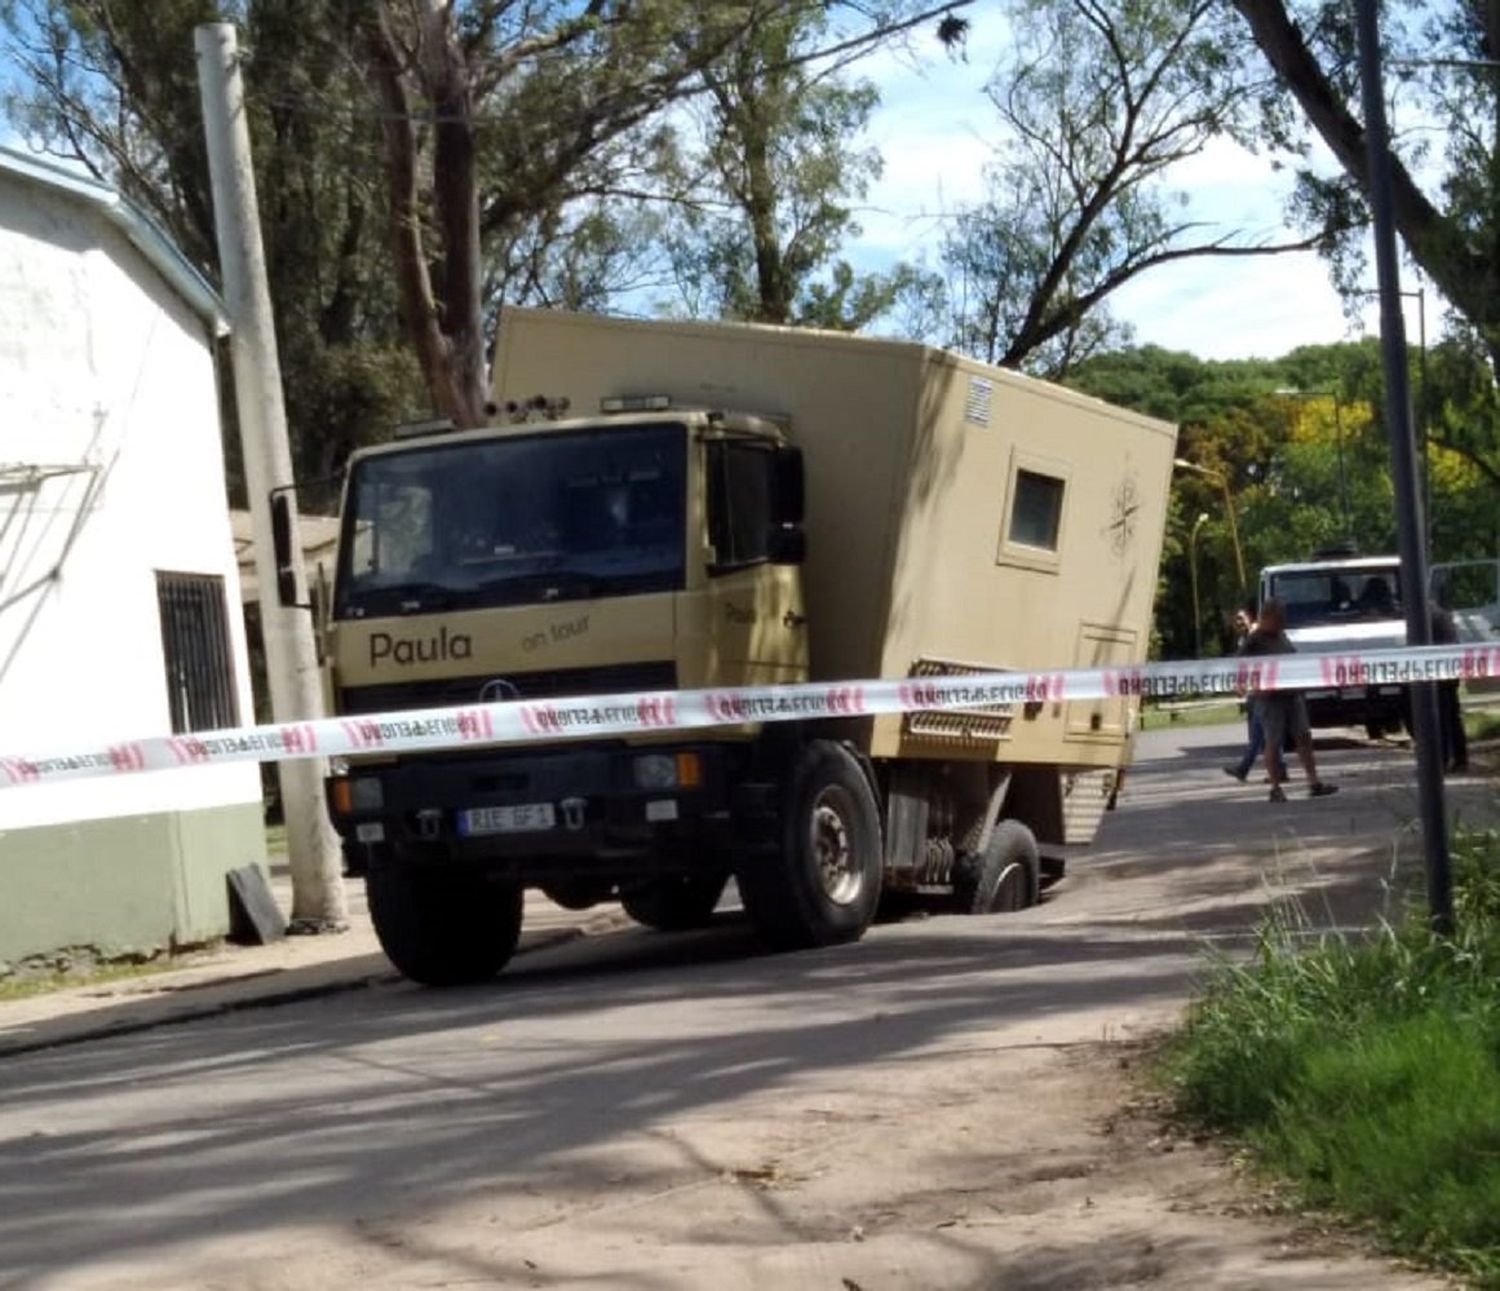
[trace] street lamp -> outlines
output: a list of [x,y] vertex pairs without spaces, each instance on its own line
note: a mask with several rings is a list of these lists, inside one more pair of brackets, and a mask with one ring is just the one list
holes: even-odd
[[1189,543],[1189,556],[1195,650],[1194,658],[1200,660],[1203,656],[1201,634],[1201,616],[1199,602],[1198,579],[1196,556],[1196,541],[1199,530],[1211,518],[1207,512],[1200,512],[1190,532]]
[[1174,458],[1174,467],[1202,475],[1218,483],[1223,493],[1225,508],[1230,528],[1231,540],[1235,556],[1241,596],[1248,590],[1244,561],[1238,534],[1236,517],[1228,480],[1221,472],[1192,462],[1183,458]]
[[1352,543],[1353,538],[1347,487],[1342,425],[1342,400],[1337,390],[1319,391],[1306,391],[1292,387],[1285,387],[1274,390],[1275,395],[1302,400],[1326,397],[1331,398],[1334,404],[1340,499],[1344,524],[1345,538]]

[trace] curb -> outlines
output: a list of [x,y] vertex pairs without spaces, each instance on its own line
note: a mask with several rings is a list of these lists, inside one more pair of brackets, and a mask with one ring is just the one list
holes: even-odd
[[[0,1032],[0,1059],[46,1051],[103,1039],[110,1039],[224,1015],[305,1001],[401,981],[401,975],[387,964],[375,971],[363,971],[351,976],[337,976],[338,960],[297,970],[278,970],[269,974],[195,988],[234,991],[239,983],[249,987],[244,994],[173,1008],[173,1001],[155,997],[143,1003],[142,1012],[160,1007],[154,1016],[88,1021],[88,1014],[67,1015],[32,1025],[30,1035],[11,1040]],[[517,947],[515,958],[618,930],[633,922],[621,912],[600,915],[574,925],[534,933]],[[275,985],[282,972],[315,972],[320,968],[329,969],[329,981]]]

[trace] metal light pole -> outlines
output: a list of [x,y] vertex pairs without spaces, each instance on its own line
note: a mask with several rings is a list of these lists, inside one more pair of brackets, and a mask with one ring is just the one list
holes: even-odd
[[[1416,299],[1417,305],[1419,340],[1419,396],[1416,402],[1416,422],[1421,473],[1424,515],[1424,536],[1429,562],[1432,555],[1432,538],[1433,518],[1431,488],[1431,469],[1429,445],[1430,425],[1428,361],[1425,320],[1425,286],[1401,291],[1396,294],[1405,299]],[[1357,294],[1360,298],[1379,298],[1379,291],[1362,291]]]
[[1200,465],[1183,458],[1174,458],[1174,467],[1202,475],[1218,483],[1222,490],[1230,531],[1231,541],[1235,556],[1240,589],[1242,596],[1248,589],[1244,560],[1238,533],[1236,517],[1228,480],[1221,472]]
[[1196,551],[1196,539],[1201,528],[1210,518],[1207,512],[1200,512],[1190,532],[1189,546],[1190,577],[1193,612],[1193,623],[1195,650],[1194,659],[1201,659],[1203,655],[1201,632],[1201,619]]
[[[1426,548],[1412,428],[1412,414],[1393,211],[1392,184],[1378,33],[1377,0],[1357,0],[1356,15],[1368,165],[1368,194],[1371,205],[1380,297],[1382,354],[1387,393],[1386,418],[1396,496],[1408,639],[1413,644],[1431,643]],[[1444,798],[1440,727],[1435,688],[1429,682],[1411,687],[1419,802],[1432,929],[1442,935],[1450,934],[1455,926]]]

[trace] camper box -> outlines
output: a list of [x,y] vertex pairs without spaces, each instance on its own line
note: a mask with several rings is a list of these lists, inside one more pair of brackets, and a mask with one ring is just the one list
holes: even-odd
[[[802,572],[810,634],[811,677],[828,682],[998,670],[1038,671],[1138,663],[1146,656],[1176,435],[1174,427],[1039,380],[915,343],[758,325],[639,321],[509,307],[502,312],[494,364],[495,409],[567,399],[567,418],[594,416],[612,400],[666,396],[674,406],[757,414],[780,423],[805,456],[807,557]],[[1115,699],[1029,706],[1022,711],[879,717],[860,723],[855,736],[872,757],[980,757],[999,762],[1102,767],[1120,764],[1135,700]]]

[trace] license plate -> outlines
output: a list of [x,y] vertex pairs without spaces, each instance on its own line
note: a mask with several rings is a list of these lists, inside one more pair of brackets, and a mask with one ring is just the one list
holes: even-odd
[[464,810],[457,815],[458,834],[465,836],[546,831],[554,828],[556,821],[554,805],[550,803],[534,803]]

